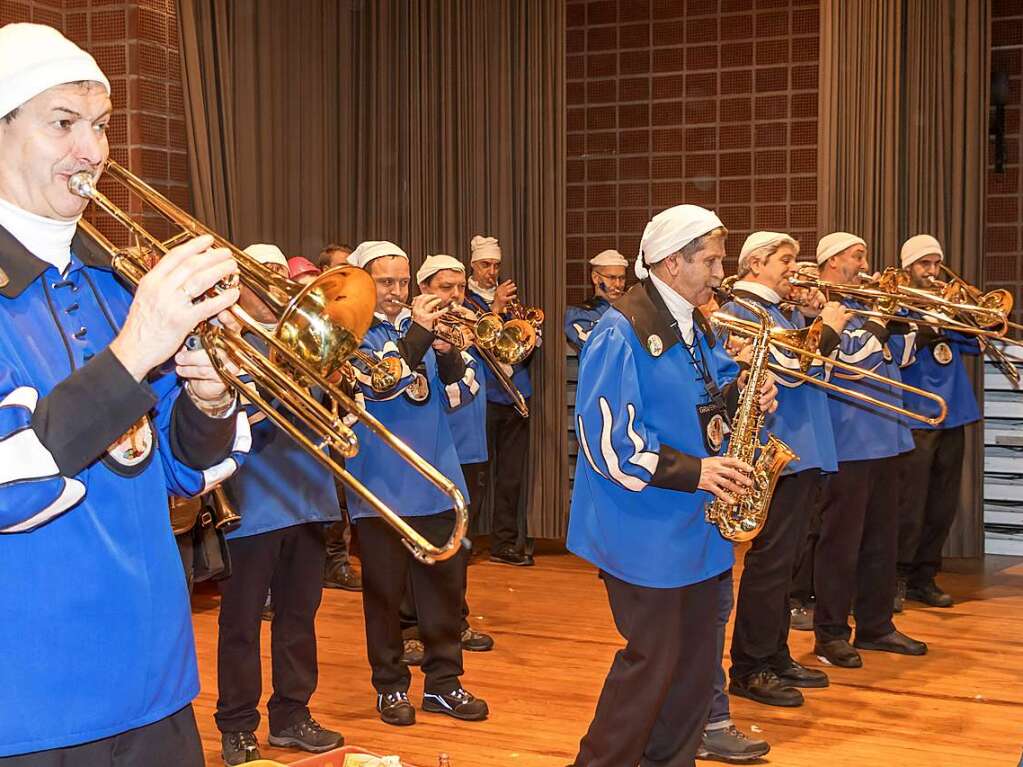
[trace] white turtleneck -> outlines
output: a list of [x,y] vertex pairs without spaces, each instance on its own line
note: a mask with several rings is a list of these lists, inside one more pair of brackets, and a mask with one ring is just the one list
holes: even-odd
[[13,235],[32,255],[54,266],[63,274],[69,265],[71,256],[70,249],[80,216],[68,221],[53,219],[30,213],[0,197],[0,225]]
[[781,299],[780,295],[774,290],[758,282],[746,280],[737,280],[732,287],[732,291],[739,290],[744,291],[755,295],[773,305],[780,303]]
[[660,294],[672,316],[676,321],[682,337],[686,344],[691,345],[694,339],[693,320],[694,306],[650,271],[650,278]]
[[485,299],[487,302],[492,304],[494,300],[496,292],[496,285],[492,288],[485,288],[478,283],[473,277],[469,277],[467,282],[470,289]]

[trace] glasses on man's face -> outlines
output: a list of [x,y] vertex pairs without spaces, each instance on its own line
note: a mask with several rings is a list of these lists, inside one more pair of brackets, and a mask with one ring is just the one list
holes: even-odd
[[598,274],[600,277],[609,282],[622,283],[623,285],[626,281],[626,277],[623,275],[609,275],[602,272],[597,271],[596,274]]

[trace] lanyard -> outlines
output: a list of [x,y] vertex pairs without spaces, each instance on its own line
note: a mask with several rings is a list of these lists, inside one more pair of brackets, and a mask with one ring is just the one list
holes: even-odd
[[699,337],[697,324],[694,319],[693,332],[693,342],[691,347],[685,340],[678,325],[678,321],[673,318],[671,326],[674,331],[679,342],[686,351],[693,365],[697,370],[703,382],[706,394],[711,404],[720,411],[724,418],[728,421],[727,408],[723,395],[710,373],[708,364],[702,351],[699,347]]

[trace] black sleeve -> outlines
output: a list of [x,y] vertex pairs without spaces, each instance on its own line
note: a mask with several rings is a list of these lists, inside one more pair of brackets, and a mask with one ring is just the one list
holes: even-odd
[[658,465],[649,484],[656,487],[690,493],[695,492],[698,488],[701,472],[701,458],[683,453],[668,445],[662,443],[660,448]]
[[454,349],[448,353],[437,353],[438,374],[443,384],[447,385],[458,382],[465,374],[466,366],[461,354],[458,350]]
[[823,325],[818,348],[818,352],[825,357],[829,356],[839,347],[840,341],[840,334],[828,325]]
[[63,476],[73,477],[95,461],[103,452],[156,404],[157,396],[146,383],[137,382],[110,350],[106,349],[57,385],[51,392],[39,401],[32,418],[32,428],[43,446],[50,452]]
[[912,320],[908,318],[901,320],[889,320],[887,327],[889,335],[905,335],[913,331],[915,326],[912,324]]
[[226,458],[231,452],[235,436],[236,420],[234,416],[223,418],[212,418],[201,411],[186,392],[182,391],[176,400],[173,408],[170,431],[170,443],[173,454],[178,460],[194,469],[201,470],[215,465]]
[[868,320],[862,327],[862,329],[874,335],[882,344],[887,342],[892,332],[885,326],[874,320]]
[[919,325],[915,342],[916,349],[922,349],[928,347],[940,338],[941,334],[932,327],[928,325]]
[[415,370],[422,361],[427,351],[430,347],[435,337],[433,333],[416,322],[412,322],[407,332],[397,343],[399,353],[411,370]]
[[733,381],[725,386],[722,393],[724,397],[727,415],[730,420],[738,409],[739,399],[741,391],[737,381]]

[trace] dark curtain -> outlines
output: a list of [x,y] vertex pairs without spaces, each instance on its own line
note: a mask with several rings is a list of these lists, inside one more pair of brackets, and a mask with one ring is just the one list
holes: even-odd
[[414,269],[428,253],[447,253],[468,262],[468,242],[477,232],[499,237],[504,255],[502,272],[518,282],[521,300],[546,311],[551,342],[534,358],[529,475],[529,532],[538,537],[562,537],[567,523],[567,432],[560,320],[564,311],[564,137],[563,108],[564,4],[547,0],[302,0],[286,3],[263,0],[179,0],[196,214],[216,223],[243,245],[256,240],[276,242],[288,253],[314,254],[325,241],[393,240],[410,252]]

